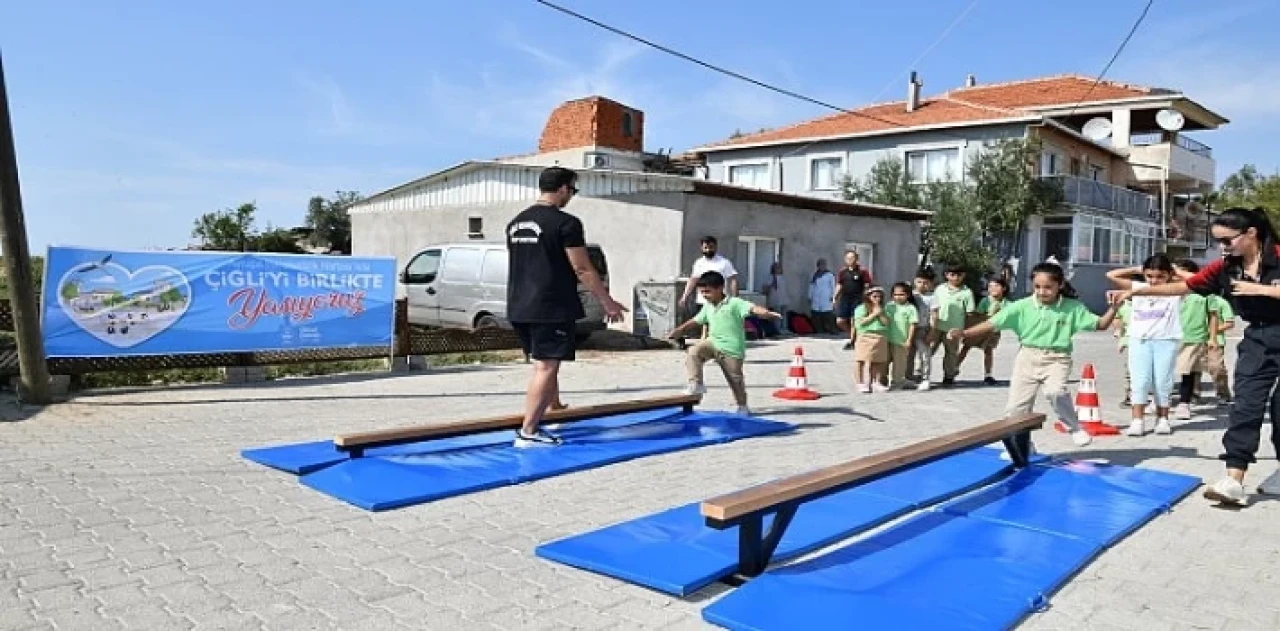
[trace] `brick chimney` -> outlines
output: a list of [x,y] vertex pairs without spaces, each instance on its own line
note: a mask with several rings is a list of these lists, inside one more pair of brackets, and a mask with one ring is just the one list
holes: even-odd
[[638,153],[643,152],[643,112],[600,96],[594,96],[564,103],[553,110],[544,128],[538,144],[539,154],[583,147],[602,147]]

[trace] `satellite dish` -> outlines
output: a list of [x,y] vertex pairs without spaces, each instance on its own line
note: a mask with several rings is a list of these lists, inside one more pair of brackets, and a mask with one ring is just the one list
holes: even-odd
[[1100,141],[1110,136],[1112,132],[1112,123],[1108,118],[1098,117],[1090,120],[1082,127],[1082,134],[1086,137],[1094,141]]
[[1177,131],[1183,128],[1185,121],[1184,115],[1179,111],[1172,109],[1162,109],[1157,112],[1156,117],[1157,124],[1163,129],[1167,131]]

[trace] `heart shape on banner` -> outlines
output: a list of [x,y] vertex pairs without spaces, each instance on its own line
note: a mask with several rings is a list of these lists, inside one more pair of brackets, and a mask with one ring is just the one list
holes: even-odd
[[132,271],[118,264],[106,261],[79,265],[71,269],[60,279],[57,287],[59,304],[66,315],[82,329],[100,340],[118,348],[130,348],[156,336],[174,325],[190,309],[192,290],[187,278],[175,268],[161,265],[148,265]]

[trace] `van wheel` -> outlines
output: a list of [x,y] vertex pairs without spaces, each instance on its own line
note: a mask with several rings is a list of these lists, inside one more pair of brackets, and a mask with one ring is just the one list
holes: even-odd
[[494,316],[486,314],[477,318],[475,325],[475,329],[492,328],[500,328],[500,320]]

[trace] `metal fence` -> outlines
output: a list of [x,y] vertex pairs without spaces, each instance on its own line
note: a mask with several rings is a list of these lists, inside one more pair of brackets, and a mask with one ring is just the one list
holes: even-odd
[[[69,375],[114,371],[135,371],[247,366],[259,366],[388,358],[389,356],[432,355],[519,349],[519,340],[511,329],[488,328],[476,330],[448,329],[427,329],[411,326],[408,321],[407,301],[399,298],[395,306],[395,327],[392,345],[354,348],[310,349],[245,353],[178,354],[120,357],[48,358],[46,362],[50,374]],[[0,376],[6,377],[19,374],[17,351],[13,348],[0,349]],[[12,313],[8,300],[0,300],[0,331],[10,332],[14,330]]]

